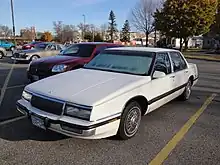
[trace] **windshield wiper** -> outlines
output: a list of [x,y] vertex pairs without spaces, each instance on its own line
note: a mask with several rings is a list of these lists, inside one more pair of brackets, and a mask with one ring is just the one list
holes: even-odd
[[139,73],[135,73],[123,71],[118,71],[105,69],[91,68],[84,66],[83,67],[84,69],[88,69],[95,70],[104,71],[118,73],[128,74],[133,75],[145,76],[148,74],[146,73],[142,73],[144,74]]

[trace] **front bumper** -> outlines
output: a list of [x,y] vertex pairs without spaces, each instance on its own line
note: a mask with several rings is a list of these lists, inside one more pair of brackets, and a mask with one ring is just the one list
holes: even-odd
[[22,102],[26,102],[22,100],[20,100],[16,103],[17,109],[17,110],[23,114],[28,116],[30,120],[32,115],[41,119],[44,121],[44,126],[46,130],[48,129],[58,133],[60,133],[67,136],[85,139],[98,139],[105,138],[107,137],[116,135],[119,127],[120,122],[119,117],[116,118],[109,121],[91,125],[81,125],[74,123],[74,117],[72,121],[73,122],[58,120],[59,116],[56,120],[53,116],[47,115],[43,115],[39,113],[38,114],[39,110],[37,111],[31,110],[26,107]]
[[12,60],[21,61],[29,61],[29,58],[19,58],[11,57]]

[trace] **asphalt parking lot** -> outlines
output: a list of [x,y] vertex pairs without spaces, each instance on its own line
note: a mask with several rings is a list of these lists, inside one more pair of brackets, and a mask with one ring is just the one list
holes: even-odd
[[[100,140],[84,140],[66,137],[53,132],[46,132],[31,125],[29,121],[18,112],[16,111],[15,104],[18,99],[20,99],[22,91],[25,85],[29,83],[26,77],[26,72],[27,64],[13,64],[9,57],[0,61],[0,86],[1,90],[0,107],[0,164],[27,164],[34,165],[45,164],[50,165],[59,164],[108,165],[112,164],[123,165],[144,165],[148,164],[155,165],[161,162],[166,165],[216,165],[220,163],[220,96],[212,94],[220,94],[220,63],[194,60],[187,60],[198,65],[200,74],[199,82],[194,89],[190,100],[185,102],[173,101],[148,115],[143,117],[140,129],[137,135],[132,139],[125,141],[118,140],[114,137]],[[207,99],[213,95],[213,99],[207,103]],[[201,116],[197,115],[201,112]]]

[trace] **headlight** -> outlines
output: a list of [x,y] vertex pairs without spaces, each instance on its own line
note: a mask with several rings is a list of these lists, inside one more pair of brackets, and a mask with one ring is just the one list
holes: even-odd
[[22,99],[23,98],[28,101],[30,102],[32,97],[32,94],[29,93],[25,91],[23,91],[22,95]]
[[62,64],[58,65],[53,66],[52,71],[53,72],[64,72],[66,70],[67,66],[68,65]]
[[90,119],[91,111],[93,109],[86,109],[78,107],[71,105],[66,105],[64,115],[65,115],[78,118],[88,120]]

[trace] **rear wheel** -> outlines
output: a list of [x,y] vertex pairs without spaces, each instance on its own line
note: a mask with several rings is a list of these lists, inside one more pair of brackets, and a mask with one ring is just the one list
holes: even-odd
[[0,58],[1,60],[4,56],[4,54],[1,50],[0,52]]
[[189,80],[182,95],[180,97],[181,100],[184,101],[188,100],[190,98],[191,92],[192,83],[191,80]]
[[13,45],[10,49],[11,52],[12,50],[12,53],[15,49],[15,47]]
[[137,132],[140,125],[141,119],[141,108],[139,104],[135,101],[131,102],[125,107],[125,108],[122,115],[120,124],[119,129],[117,135],[118,135],[120,139],[126,140],[132,138]]

